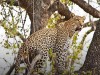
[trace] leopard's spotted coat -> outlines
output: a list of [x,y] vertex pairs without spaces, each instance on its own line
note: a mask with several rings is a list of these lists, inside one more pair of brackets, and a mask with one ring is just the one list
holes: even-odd
[[20,66],[20,62],[23,60],[27,64],[31,63],[29,62],[29,58],[34,58],[37,54],[41,54],[42,56],[41,60],[40,60],[37,62],[36,63],[34,67],[34,71],[41,70],[39,69],[43,68],[47,66],[44,66],[45,62],[46,62],[48,57],[49,57],[48,50],[52,48],[53,52],[56,53],[56,66],[55,64],[56,69],[58,72],[62,72],[66,67],[66,62],[65,64],[66,60],[65,62],[66,58],[66,51],[62,49],[64,49],[64,46],[66,42],[69,37],[73,37],[72,36],[75,32],[76,28],[81,26],[83,24],[84,20],[84,18],[79,16],[76,16],[70,19],[71,20],[66,21],[63,23],[61,23],[54,28],[44,28],[34,33],[30,36],[27,38],[26,43],[25,41],[19,50],[18,55],[16,59],[16,63],[15,63],[16,65],[15,70],[15,74],[18,75],[19,68]]

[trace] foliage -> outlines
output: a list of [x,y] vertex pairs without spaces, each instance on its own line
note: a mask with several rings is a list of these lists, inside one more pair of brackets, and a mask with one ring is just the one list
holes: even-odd
[[55,66],[54,68],[55,62],[56,54],[52,52],[54,51],[51,49],[49,49],[48,54],[49,52],[49,56],[51,63],[51,65],[50,65],[52,68],[50,73],[47,74],[49,75],[53,75],[51,74],[55,73]]
[[[91,29],[87,31],[84,35],[80,43],[78,44],[76,43],[78,42],[76,42],[78,38],[77,39],[78,35],[78,32],[75,33],[72,38],[72,44],[70,48],[71,51],[72,49],[72,54],[71,52],[68,58],[68,59],[72,60],[67,62],[72,62],[69,64],[67,64],[71,66],[69,68],[71,69],[69,70],[71,74],[72,73],[73,75],[74,71],[74,64],[76,60],[80,60],[81,57],[78,57],[83,55],[80,53],[82,53],[84,41],[89,33],[93,30]],[[83,73],[85,73],[85,75],[91,75],[91,72],[88,71]],[[79,63],[81,62],[77,63],[78,64],[82,65]]]
[[73,3],[69,0],[60,0],[63,4],[71,6],[69,5],[73,5]]
[[[1,5],[2,10],[1,8],[2,11],[0,11],[0,15],[2,16],[1,25],[4,29],[5,30],[5,34],[7,39],[5,40],[3,41],[5,41],[3,45],[4,45],[5,48],[19,48],[22,42],[21,39],[24,38],[28,37],[27,36],[27,32],[29,32],[29,29],[25,29],[24,24],[25,26],[27,14],[25,14],[24,20],[22,16],[22,15],[24,11],[24,10],[19,7],[15,8],[14,6],[6,5],[8,4],[4,3]],[[13,38],[12,42],[13,40],[16,41],[12,43],[8,40],[11,38]],[[11,3],[11,5],[13,4],[14,0],[12,0]],[[21,40],[17,40],[18,39],[19,39]]]
[[59,21],[61,17],[60,13],[59,15],[57,11],[55,13],[51,15],[50,20],[49,18],[47,28],[54,28],[57,23],[58,19]]

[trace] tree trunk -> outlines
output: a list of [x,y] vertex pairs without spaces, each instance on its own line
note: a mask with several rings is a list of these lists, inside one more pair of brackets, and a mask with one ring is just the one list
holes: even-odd
[[78,71],[79,75],[82,75],[83,70],[85,72],[89,71],[93,74],[91,75],[100,75],[100,20],[99,20],[96,25],[96,30],[94,34],[93,39],[90,45],[86,58],[85,62],[82,68]]
[[44,27],[47,23],[47,21],[50,16],[49,17],[48,7],[49,7],[51,3],[50,2],[52,1],[48,0],[19,0],[19,5],[24,8],[25,8],[28,14],[31,21],[31,29],[30,27],[31,31],[30,33],[31,35],[34,31],[35,32],[40,29]]

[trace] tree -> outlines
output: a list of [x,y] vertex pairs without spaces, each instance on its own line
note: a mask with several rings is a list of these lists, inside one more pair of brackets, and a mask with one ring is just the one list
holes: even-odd
[[[21,6],[21,7],[26,9],[26,10],[29,15],[31,22],[31,30],[30,34],[31,34],[36,31],[40,29],[46,25],[47,23],[47,21],[50,17],[55,11],[59,10],[59,13],[64,16],[66,16],[67,19],[70,19],[72,17],[72,13],[69,11],[68,6],[66,9],[65,5],[62,4],[57,1],[55,1],[51,6],[51,2],[53,1],[47,0],[38,0],[36,1],[32,0],[26,1],[28,0],[22,1],[24,0],[19,0],[19,6]],[[16,1],[12,4],[17,5],[18,5],[16,0],[15,0]],[[10,0],[7,0],[8,5],[10,2]],[[68,13],[68,14],[65,12],[66,10]],[[44,5],[42,5],[43,2]],[[60,8],[58,8],[59,5]],[[50,9],[49,7],[50,5]],[[33,14],[34,12],[34,16]],[[34,18],[36,19],[33,19]]]
[[[30,34],[31,34],[36,31],[44,27],[47,23],[47,22],[51,15],[52,14],[57,10],[58,10],[59,14],[63,15],[63,17],[64,15],[66,20],[67,20],[71,18],[72,16],[73,18],[73,14],[70,10],[69,12],[68,6],[65,5],[60,2],[59,1],[59,0],[54,1],[51,5],[51,0],[18,0],[18,1],[16,0],[12,1],[15,3],[12,3],[16,6],[22,6],[20,7],[25,8],[30,18],[31,22],[31,30]],[[90,70],[90,72],[91,70],[94,74],[94,69],[90,69],[96,67],[97,67],[97,68],[95,72],[96,73],[97,73],[98,75],[99,71],[97,71],[99,68],[99,63],[100,61],[97,61],[97,60],[99,56],[100,55],[98,54],[98,56],[97,58],[96,56],[94,60],[91,60],[91,59],[93,55],[93,58],[95,54],[93,53],[98,53],[100,52],[97,50],[99,50],[98,46],[99,48],[99,44],[100,44],[98,40],[99,39],[99,31],[100,33],[99,29],[99,25],[98,23],[97,28],[95,34],[94,34],[95,36],[94,36],[93,40],[89,49],[89,51],[87,55],[86,61],[84,65],[80,70],[79,72],[84,71]],[[80,7],[84,9],[84,11],[88,12],[88,13],[97,18],[100,18],[100,11],[99,11],[95,9],[90,5],[84,1],[82,0],[70,0],[73,2],[80,6]],[[11,1],[12,0],[7,0],[5,1],[9,4]],[[89,62],[93,62],[91,61],[96,61],[97,63],[98,64],[94,63],[96,64],[92,63],[92,64]],[[93,52],[95,51],[92,51],[96,49],[95,48],[97,45],[97,49],[96,50],[98,51]],[[87,65],[90,65],[90,68],[88,68]],[[98,39],[97,37],[95,37],[96,36],[98,36]],[[96,43],[98,44],[94,45]],[[19,5],[18,2],[19,1]],[[98,43],[96,42],[98,41]]]
[[[56,11],[58,10],[59,14],[60,14],[66,17],[66,20],[71,19],[69,18],[73,17],[73,14],[70,10],[69,12],[68,6],[63,4],[60,2],[58,1],[60,0],[55,0],[53,4],[50,4],[53,2],[49,0],[36,0],[38,1],[32,0],[27,0],[29,1],[26,0],[22,1],[24,0],[20,0],[16,1],[18,0],[14,0],[14,4],[13,2],[14,5],[18,5],[18,1],[19,1],[19,6],[22,6],[20,7],[25,8],[30,18],[31,22],[31,33],[32,33],[38,30],[39,29],[40,29],[46,25],[47,23],[48,18],[52,15],[50,14],[52,14]],[[87,3],[83,0],[78,0],[80,1],[74,0],[70,0],[80,6],[83,10],[92,15],[93,17],[100,18],[100,12]],[[8,4],[12,1],[10,0],[6,0]],[[67,5],[67,3],[69,2],[66,0],[65,0]],[[44,5],[42,5],[43,2]],[[33,19],[34,17],[35,19],[36,20]],[[33,15],[35,16],[32,16]]]
[[80,75],[85,72],[88,72],[92,74],[93,75],[97,74],[98,75],[100,74],[100,66],[99,68],[100,64],[100,51],[99,53],[100,47],[100,19],[97,23],[96,21],[96,32],[95,30],[94,36],[89,48],[86,58],[86,60],[82,68],[78,71],[79,73],[79,75]]

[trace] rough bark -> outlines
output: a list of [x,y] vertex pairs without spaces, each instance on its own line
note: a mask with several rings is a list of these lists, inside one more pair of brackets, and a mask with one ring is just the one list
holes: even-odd
[[17,0],[19,1],[19,5],[24,8],[25,8],[30,18],[31,22],[31,29],[30,27],[31,31],[30,34],[31,34],[36,31],[44,27],[47,23],[48,18],[49,16],[48,15],[48,11],[47,10],[50,5],[50,0]]
[[78,72],[79,75],[82,75],[82,72],[89,72],[89,70],[92,74],[93,75],[99,75],[100,73],[100,20],[99,20],[96,25],[96,30],[94,34],[93,39],[90,45],[86,58],[85,62],[83,66]]

